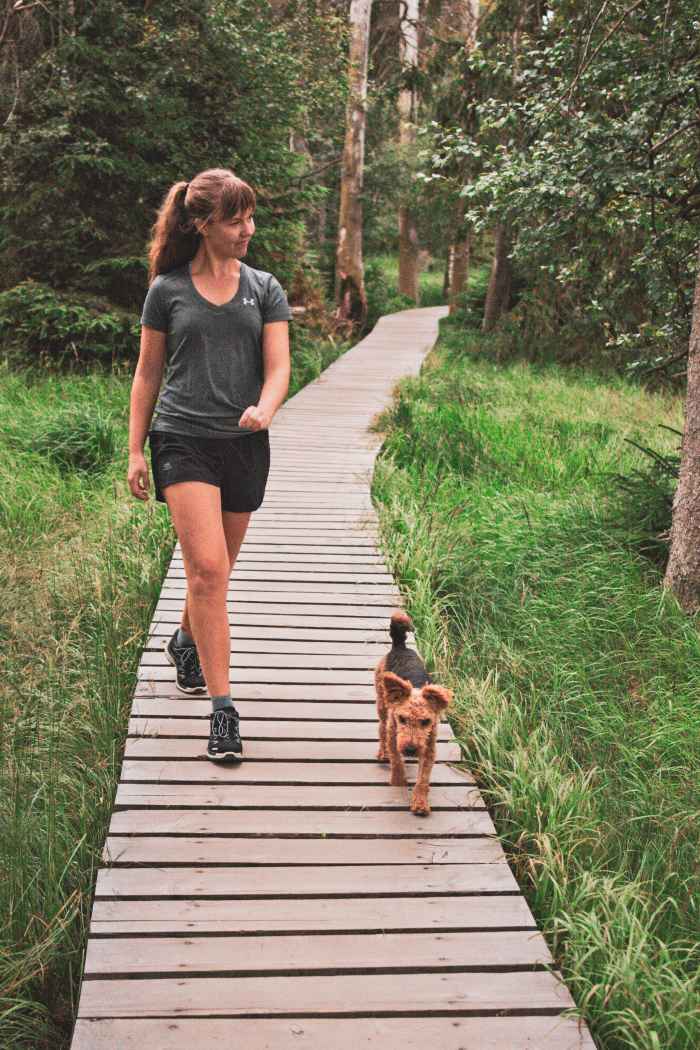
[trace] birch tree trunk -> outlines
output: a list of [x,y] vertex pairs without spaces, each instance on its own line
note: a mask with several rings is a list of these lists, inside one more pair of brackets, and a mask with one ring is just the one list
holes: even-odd
[[[399,264],[398,287],[399,292],[418,302],[419,298],[418,281],[419,270],[418,261],[418,239],[415,218],[408,203],[400,203],[398,216],[399,234]],[[419,0],[401,0],[400,45],[400,62],[404,72],[416,73],[418,61],[418,46],[417,27],[419,12]],[[408,153],[415,148],[417,95],[412,76],[411,87],[403,89],[399,94],[398,104],[399,116],[399,144],[402,153]]]
[[336,298],[338,318],[362,324],[367,314],[367,303],[364,281],[362,245],[362,206],[361,195],[363,183],[369,32],[372,0],[350,0],[349,93],[346,115],[346,131],[342,166],[338,234],[336,253]]
[[[448,250],[453,261],[450,270],[450,281],[447,293],[450,315],[457,310],[459,297],[468,281],[471,246],[471,234],[467,233],[465,237],[452,243]],[[461,28],[464,40],[464,50],[469,54],[475,46],[479,14],[479,0],[461,0],[459,11]],[[455,220],[455,229],[459,230],[464,218],[464,205],[461,199],[457,205]]]
[[690,614],[700,610],[700,250],[697,273],[689,348],[685,420],[678,487],[674,498],[669,560],[663,585],[672,590],[684,610]]

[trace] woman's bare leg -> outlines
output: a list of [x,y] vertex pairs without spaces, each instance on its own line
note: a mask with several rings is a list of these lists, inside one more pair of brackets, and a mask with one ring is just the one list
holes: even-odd
[[[229,577],[234,567],[247,530],[251,514],[250,512],[241,513],[224,511],[222,514],[223,526],[229,557]],[[181,623],[182,629],[192,636],[191,622],[189,615],[189,591],[186,597]]]
[[188,481],[167,486],[164,491],[165,497],[182,551],[187,581],[189,619],[208,691],[210,696],[221,696],[230,692],[229,671],[230,637],[226,601],[230,569],[230,556],[221,508],[220,488],[205,483]]

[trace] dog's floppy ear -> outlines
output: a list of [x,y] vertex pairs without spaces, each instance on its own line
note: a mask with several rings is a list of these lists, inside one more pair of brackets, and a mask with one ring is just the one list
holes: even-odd
[[388,703],[401,703],[410,697],[412,690],[412,684],[392,672],[383,672],[383,684]]
[[422,688],[422,694],[424,698],[433,710],[439,714],[448,706],[453,696],[452,691],[438,685],[428,684]]

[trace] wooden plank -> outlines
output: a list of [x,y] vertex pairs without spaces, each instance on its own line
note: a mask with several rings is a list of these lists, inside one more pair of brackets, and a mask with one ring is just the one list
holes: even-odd
[[[307,643],[318,642],[320,646],[316,651],[324,652],[336,647],[350,651],[386,651],[385,630],[379,628],[375,629],[295,626],[281,623],[272,625],[254,623],[255,617],[239,617],[229,614],[229,626],[232,645],[246,642],[258,645],[294,646]],[[160,612],[150,625],[150,638],[167,639],[181,622],[181,607],[176,610]],[[235,622],[239,620],[250,619],[251,623]],[[281,622],[285,617],[278,617]]]
[[[399,811],[408,811],[409,789],[382,785],[312,785],[219,783],[215,784],[145,784],[122,782],[118,785],[115,808],[153,807],[213,807],[236,810],[240,815],[247,809],[254,810],[274,808],[294,810],[296,816],[305,809],[329,811],[333,809],[371,811],[393,811],[395,817]],[[430,797],[431,809],[429,830],[436,826],[433,821],[439,811],[469,809],[479,804],[480,796],[473,787],[465,786],[431,787]]]
[[[246,761],[257,761],[312,762],[365,763],[375,758],[377,744],[369,741],[357,741],[256,739],[248,736],[245,723],[242,719],[241,728]],[[208,728],[197,738],[164,738],[151,736],[126,739],[125,758],[137,760],[150,759],[165,761],[186,759],[200,759],[206,746]],[[453,741],[439,741],[436,747],[437,761],[459,761],[461,757],[460,747]],[[406,769],[417,767],[417,760],[406,758]]]
[[[237,663],[234,668],[231,682],[267,684],[274,683],[289,685],[293,683],[304,684],[325,684],[331,681],[337,686],[354,684],[370,686],[373,681],[372,671],[366,670],[357,670],[344,668],[334,669],[304,668],[252,666],[243,666]],[[137,678],[142,681],[173,681],[175,674],[173,667],[167,663],[163,666],[151,666],[140,664],[137,673]]]
[[[223,821],[217,808],[197,809],[153,809],[152,813],[135,810],[124,810],[113,813],[109,834],[114,837],[137,836],[224,836],[238,840],[243,836],[274,836],[275,843],[284,835],[297,844],[305,837],[322,836],[329,841],[335,838],[359,838],[365,850],[371,845],[371,837],[380,836],[389,840],[410,837],[429,845],[442,836],[441,841],[461,840],[468,836],[493,836],[493,827],[477,791],[470,789],[475,811],[459,810],[439,811],[431,814],[429,821],[419,821],[406,809],[398,812],[386,811],[365,812],[351,811],[289,811],[260,808],[226,815]],[[469,863],[502,860],[504,856],[497,839],[473,840],[466,841],[469,848]]]
[[212,898],[260,897],[369,896],[381,895],[418,897],[442,894],[515,893],[518,889],[508,864],[400,865],[347,865],[323,867],[308,866],[216,867],[171,868],[167,867],[103,868],[98,872],[95,897],[162,898],[173,896],[185,898],[205,897]]
[[[321,608],[314,603],[284,603],[284,612],[270,612],[263,603],[231,598],[227,601],[229,625],[234,626],[256,626],[279,630],[283,637],[295,630],[315,629],[332,631],[340,629],[350,637],[370,631],[385,638],[393,607],[375,608],[364,614],[358,614],[358,606],[332,604]],[[185,596],[184,592],[176,597],[162,599],[155,609],[155,619],[171,620],[168,614],[172,613],[172,623],[180,624]]]
[[[250,651],[243,647],[235,647],[230,655],[229,668],[255,667],[262,668],[280,667],[287,669],[305,669],[314,668],[367,671],[373,667],[372,659],[363,653],[358,654],[299,652]],[[144,650],[140,663],[142,667],[157,667],[172,668],[172,664],[168,661],[163,643],[156,649]]]
[[[327,838],[221,837],[153,836],[109,836],[103,850],[103,863],[112,866],[198,866],[341,865],[366,863],[369,856],[373,863],[387,865],[499,863],[500,844],[491,842],[485,838],[463,839],[434,837],[429,840],[414,838],[381,838],[349,839]],[[152,815],[154,829],[158,827],[158,818],[156,813]],[[223,830],[220,814],[218,820],[219,829]]]
[[95,900],[92,913],[91,930],[93,935],[207,933],[226,934],[344,932],[379,932],[391,930],[437,930],[536,929],[535,922],[524,899],[517,895],[499,897],[495,908],[493,898],[488,896],[422,897],[418,908],[408,908],[405,898],[382,897],[279,900],[230,899],[216,900]]
[[[242,718],[269,722],[272,729],[278,721],[334,721],[359,723],[364,722],[373,734],[376,730],[376,706],[374,701],[325,703],[321,701],[237,699],[236,706]],[[134,718],[153,720],[192,719],[202,720],[201,726],[211,713],[211,703],[208,697],[179,694],[171,702],[160,697],[138,697],[134,700],[132,711]],[[440,723],[444,727],[448,723]]]
[[[241,711],[241,717],[245,724],[246,740],[261,739],[288,740],[293,739],[316,740],[377,741],[377,722],[309,721],[296,721],[276,719],[259,720],[248,718]],[[130,718],[128,730],[129,736],[177,737],[200,737],[208,731],[208,723],[201,719],[166,717],[155,718]],[[452,730],[448,723],[441,722],[438,728],[438,739],[444,741],[452,739]]]
[[[231,682],[232,697],[237,704],[240,700],[258,701],[262,705],[268,701],[313,701],[354,704],[363,703],[376,709],[374,687],[368,684],[353,684],[345,682],[341,684],[334,684],[270,682],[259,683],[238,680]],[[174,676],[171,681],[146,680],[137,682],[135,689],[135,697],[164,697],[168,703],[185,704],[189,698],[176,691]]]
[[[387,651],[387,645],[360,639],[349,641],[317,639],[281,639],[273,637],[256,638],[256,632],[248,628],[251,637],[232,637],[231,642],[232,655],[255,654],[330,656],[340,657],[347,656],[364,659],[366,666],[373,666]],[[173,633],[173,625],[165,625],[159,621],[152,629],[144,651],[162,653],[165,645]]]
[[80,1017],[143,1017],[155,1015],[249,1017],[283,1015],[349,1016],[373,1014],[402,1015],[408,1010],[414,1015],[442,1013],[446,1016],[491,1011],[559,1011],[574,1006],[569,993],[554,975],[545,971],[506,973],[435,973],[403,974],[399,982],[394,974],[375,974],[370,981],[366,975],[211,978],[89,980],[84,982],[79,1009]]
[[192,1046],[245,1048],[249,1050],[348,1050],[367,1048],[374,1050],[425,1050],[428,1046],[442,1050],[596,1050],[588,1031],[575,1019],[546,1016],[492,1017],[453,1017],[447,1022],[441,1017],[341,1018],[281,1018],[191,1019],[179,1017],[170,1019],[78,1020],[72,1050],[143,1050],[147,1046],[159,1050],[192,1050]]
[[533,931],[483,932],[431,932],[422,933],[338,934],[334,936],[282,934],[276,937],[262,936],[210,937],[94,938],[89,942],[85,963],[85,973],[91,976],[166,975],[177,976],[187,974],[234,976],[304,972],[340,974],[360,971],[405,973],[410,970],[478,972],[496,968],[513,970],[550,964],[552,959],[541,935]]
[[[387,768],[379,763],[347,762],[309,762],[256,761],[246,758],[238,764],[218,764],[205,758],[200,761],[124,760],[122,768],[122,782],[214,783],[227,782],[313,784],[377,784],[388,783],[389,777]],[[460,777],[448,765],[436,763],[432,773],[431,784],[440,785],[459,783]],[[410,779],[413,767],[407,767],[406,772]],[[245,754],[248,749],[244,741]]]

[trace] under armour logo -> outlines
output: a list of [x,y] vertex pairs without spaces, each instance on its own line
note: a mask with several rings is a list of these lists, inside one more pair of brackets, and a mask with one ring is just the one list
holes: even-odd
[[253,299],[248,299],[244,297],[242,298],[243,305],[255,305],[255,300]]

